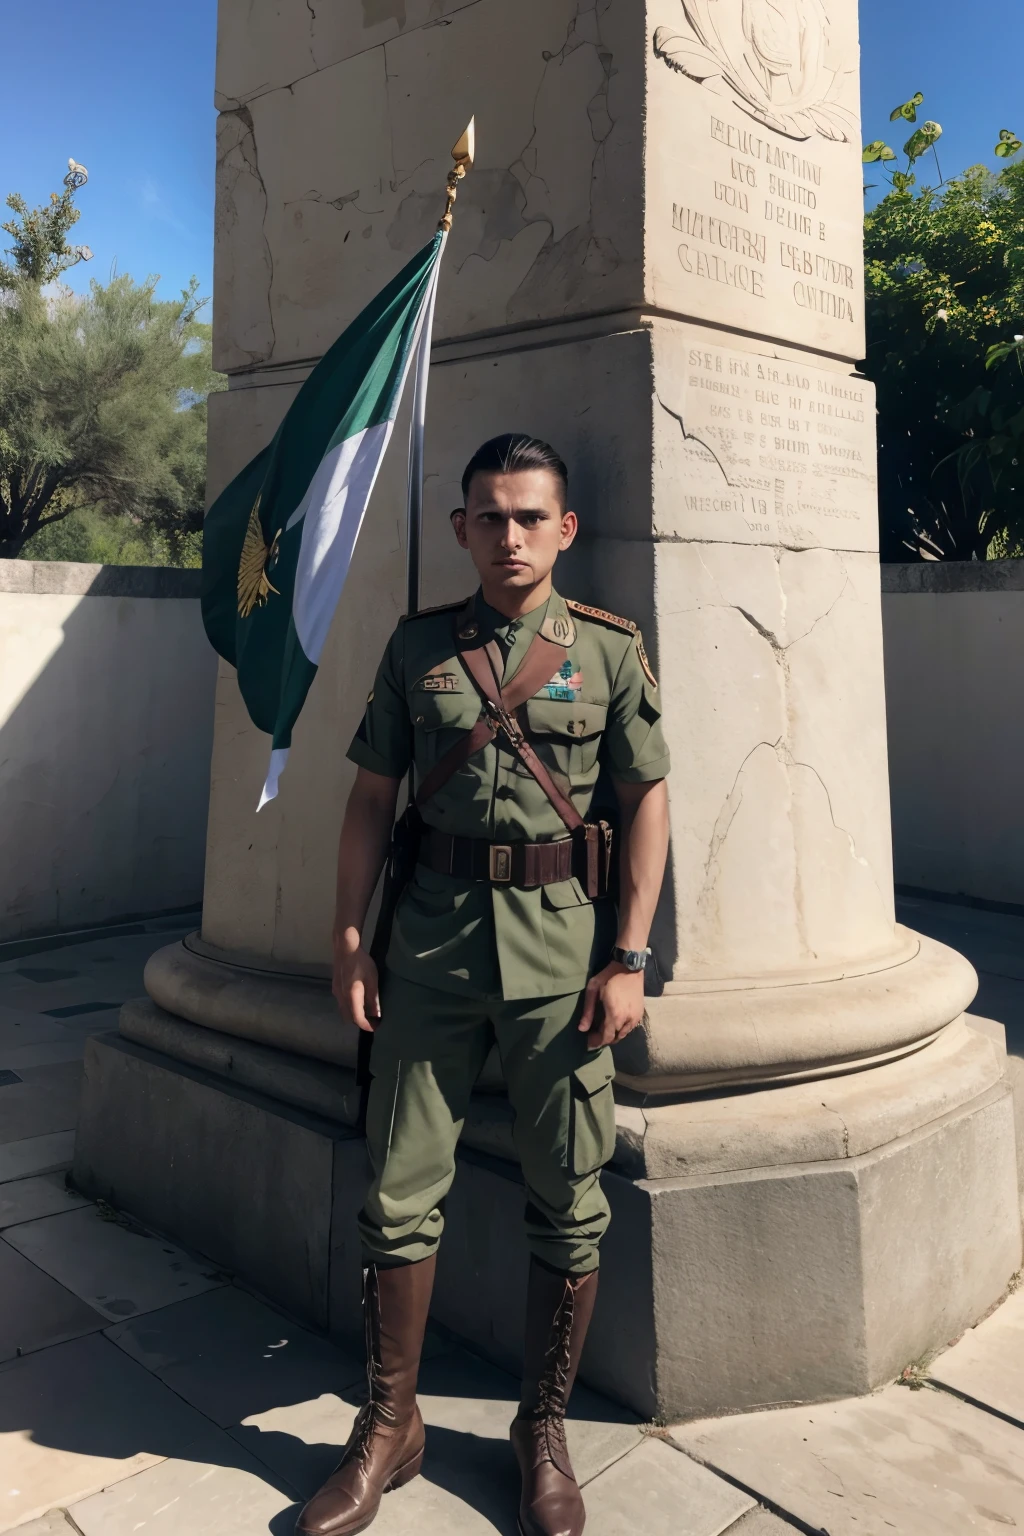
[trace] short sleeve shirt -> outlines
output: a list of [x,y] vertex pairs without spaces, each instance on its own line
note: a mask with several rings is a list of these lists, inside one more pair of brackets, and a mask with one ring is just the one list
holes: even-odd
[[[505,660],[503,682],[511,682],[539,630],[565,647],[568,656],[554,676],[520,707],[519,717],[538,756],[584,818],[588,817],[603,769],[622,782],[652,782],[668,775],[669,757],[662,731],[658,689],[634,625],[597,610],[567,605],[558,594],[523,618],[509,621],[476,594],[473,613],[483,641],[495,639]],[[565,994],[582,988],[594,968],[605,962],[616,922],[609,903],[591,904],[576,879],[528,891],[467,881],[418,867],[396,915],[387,965],[398,974],[426,985],[480,997],[523,998]],[[482,715],[481,699],[457,656],[456,624],[464,621],[464,603],[402,621],[388,644],[348,757],[359,766],[400,779],[414,766],[417,784]],[[554,840],[566,836],[564,824],[534,778],[499,738],[483,746],[421,808],[426,824],[454,835],[498,842]]]

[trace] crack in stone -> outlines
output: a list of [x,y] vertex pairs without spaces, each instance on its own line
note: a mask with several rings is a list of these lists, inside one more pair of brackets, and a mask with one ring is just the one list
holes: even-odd
[[844,1118],[836,1109],[822,1101],[822,1106],[828,1114],[834,1115],[839,1121],[842,1128],[843,1136],[843,1157],[847,1159],[850,1157],[850,1139],[849,1130]]
[[[742,791],[734,808],[732,803],[741,777],[749,761],[761,749],[767,747],[778,753],[783,740],[781,736],[774,741],[760,740],[748,751],[738,768],[729,791],[724,800],[713,829],[708,854],[703,867],[705,878],[698,900],[698,906],[703,901],[712,883],[712,868],[717,862],[743,800]],[[730,814],[723,828],[722,821],[728,810]]]
[[[258,183],[263,200],[263,215],[261,226],[269,278],[267,289],[267,321],[272,337],[270,351],[260,354],[249,351],[248,355],[255,361],[265,362],[272,358],[276,349],[276,333],[273,311],[273,288],[275,276],[274,258],[266,227],[269,210],[269,199],[258,161],[258,151],[252,114],[248,106],[243,103],[231,111],[220,114],[225,117],[236,116],[246,130],[236,146],[247,169]],[[231,150],[218,164],[225,165]],[[251,154],[246,149],[247,139],[251,144]]]
[[[278,90],[292,90],[295,85],[300,84],[323,70],[335,68],[347,64],[352,60],[387,45],[386,41],[372,43],[322,66],[317,63],[311,44],[310,51],[314,65],[313,69],[279,85],[266,82],[249,90],[241,102],[248,102]],[[412,35],[416,32],[433,27],[450,25],[456,15],[477,5],[483,4],[485,0],[465,0],[464,4],[457,6],[445,17],[434,18],[399,34],[404,38]],[[316,16],[307,0],[306,6],[315,20]],[[240,100],[231,98],[238,105]]]

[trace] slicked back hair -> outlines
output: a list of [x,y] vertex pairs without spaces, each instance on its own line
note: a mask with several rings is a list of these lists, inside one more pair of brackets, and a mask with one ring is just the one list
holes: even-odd
[[568,471],[564,461],[549,443],[522,433],[505,433],[485,442],[475,453],[466,467],[462,480],[463,498],[466,502],[473,477],[479,473],[510,473],[535,470],[549,470],[560,482],[563,504],[567,504],[568,486]]

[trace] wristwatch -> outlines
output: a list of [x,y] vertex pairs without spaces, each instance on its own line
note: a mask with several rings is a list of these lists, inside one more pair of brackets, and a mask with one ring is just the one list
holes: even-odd
[[628,971],[635,973],[644,971],[648,959],[651,953],[650,947],[642,950],[629,950],[614,946],[611,951],[611,959],[620,964]]

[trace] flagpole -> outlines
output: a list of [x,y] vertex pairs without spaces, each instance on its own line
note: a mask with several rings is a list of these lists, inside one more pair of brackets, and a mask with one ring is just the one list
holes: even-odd
[[440,267],[453,218],[453,211],[459,184],[473,164],[475,149],[475,117],[451,151],[455,166],[448,174],[446,207],[438,226],[441,236],[441,246],[434,269],[417,347],[416,369],[410,437],[407,524],[407,614],[412,615],[419,611],[422,535],[425,424],[434,314]]

